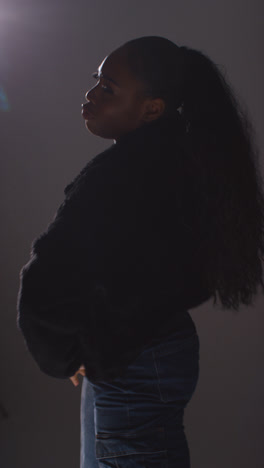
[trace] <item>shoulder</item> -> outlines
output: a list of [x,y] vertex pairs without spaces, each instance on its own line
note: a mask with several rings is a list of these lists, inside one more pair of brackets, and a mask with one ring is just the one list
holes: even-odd
[[77,176],[75,176],[73,180],[66,186],[64,190],[64,194],[69,197],[70,192],[74,189],[80,184],[82,183],[82,182],[89,173],[93,172],[93,174],[96,174],[96,170],[94,170],[95,168],[102,167],[109,159],[113,158],[116,152],[116,148],[114,144],[108,148],[95,156],[86,164]]

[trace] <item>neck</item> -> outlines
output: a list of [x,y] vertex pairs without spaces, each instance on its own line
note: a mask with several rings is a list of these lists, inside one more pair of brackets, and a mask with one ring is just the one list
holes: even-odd
[[162,135],[172,136],[183,135],[185,130],[185,127],[180,115],[178,114],[172,117],[163,117],[143,125],[129,132],[114,140],[114,143],[118,146],[124,143],[128,143],[132,140],[152,138],[158,137]]

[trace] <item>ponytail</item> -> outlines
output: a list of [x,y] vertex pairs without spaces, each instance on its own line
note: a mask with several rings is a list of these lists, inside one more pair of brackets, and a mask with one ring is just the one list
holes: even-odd
[[240,304],[251,305],[259,285],[264,293],[263,270],[264,248],[264,196],[259,163],[259,153],[255,143],[255,134],[246,109],[242,107],[231,86],[218,67],[210,58],[200,51],[184,46],[179,47],[167,39],[155,36],[136,39],[125,44],[129,65],[132,71],[145,85],[146,94],[165,99],[167,115],[173,116],[177,112],[184,123],[185,132],[183,138],[186,148],[185,169],[188,179],[189,198],[192,202],[192,225],[200,240],[197,256],[192,260],[198,265],[200,274],[205,284],[212,292],[215,304],[218,298],[224,308],[237,310]]

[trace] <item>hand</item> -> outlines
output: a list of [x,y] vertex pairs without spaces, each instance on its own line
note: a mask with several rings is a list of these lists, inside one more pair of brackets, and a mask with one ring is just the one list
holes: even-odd
[[75,376],[70,377],[70,379],[75,386],[78,386],[79,382],[78,377],[77,378],[78,373],[79,373],[84,376],[86,375],[85,370],[85,369],[84,365],[81,365],[80,367],[74,375]]

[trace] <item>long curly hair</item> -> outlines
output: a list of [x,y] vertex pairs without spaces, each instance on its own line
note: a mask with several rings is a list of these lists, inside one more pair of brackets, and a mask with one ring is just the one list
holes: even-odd
[[199,262],[199,272],[205,284],[212,293],[215,305],[218,297],[223,307],[237,311],[240,303],[251,306],[260,284],[264,293],[263,272],[264,244],[264,199],[259,160],[259,152],[255,142],[255,133],[246,109],[239,101],[227,79],[216,64],[203,52],[186,46],[179,46],[165,38],[157,36],[145,36],[125,43],[120,49],[124,51],[130,71],[144,84],[144,93],[149,96],[163,98],[166,105],[164,117],[176,113],[180,114],[185,126],[184,142],[187,149],[186,156],[185,173],[188,178],[188,187],[191,203],[189,208],[192,212],[194,229],[199,229],[200,247],[195,260]]

